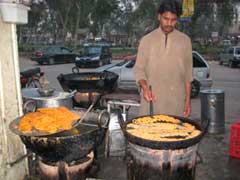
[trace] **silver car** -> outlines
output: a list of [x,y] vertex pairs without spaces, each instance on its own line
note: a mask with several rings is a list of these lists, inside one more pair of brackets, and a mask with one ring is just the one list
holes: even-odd
[[230,47],[224,50],[224,52],[222,52],[219,56],[219,63],[220,65],[225,64],[229,66],[230,68],[234,68],[235,67],[239,64],[240,64],[240,46],[234,46]]
[[[212,79],[210,77],[210,68],[208,64],[204,59],[198,52],[194,51],[192,52],[193,58],[193,70],[194,80],[192,83],[192,97],[196,97],[200,91],[200,87],[202,89],[211,87],[213,83]],[[122,89],[135,90],[138,88],[134,78],[133,71],[133,67],[135,64],[135,58],[134,58],[130,60],[126,60],[116,64],[110,64],[96,69],[96,71],[103,71],[105,70],[113,72],[119,75],[118,82],[118,88]]]

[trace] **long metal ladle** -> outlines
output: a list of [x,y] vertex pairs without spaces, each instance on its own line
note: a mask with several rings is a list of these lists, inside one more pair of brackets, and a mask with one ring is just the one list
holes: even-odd
[[[153,100],[151,99],[149,103],[150,114],[150,118],[151,116],[153,119],[154,109],[153,104]],[[152,88],[150,84],[149,88],[152,93]]]

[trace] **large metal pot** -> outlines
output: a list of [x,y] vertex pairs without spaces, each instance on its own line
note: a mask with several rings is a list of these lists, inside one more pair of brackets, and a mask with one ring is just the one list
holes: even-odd
[[72,109],[73,105],[73,99],[72,101],[73,94],[71,93],[65,92],[61,92],[55,91],[52,96],[47,97],[43,97],[38,93],[37,88],[24,88],[26,89],[22,89],[22,94],[24,102],[24,109],[26,109],[29,105],[30,104],[34,104],[35,102],[35,108],[51,107],[55,107],[64,106],[70,109]]
[[132,120],[125,122],[119,117],[121,127],[128,141],[127,167],[127,174],[128,180],[146,180],[144,179],[153,180],[184,180],[188,179],[194,180],[197,155],[197,152],[199,143],[207,129],[207,123],[205,120],[204,124],[200,124],[193,120],[182,117],[171,116],[185,122],[189,123],[195,126],[195,127],[202,132],[197,136],[189,139],[176,141],[157,141],[144,139],[133,135],[127,131],[127,124],[132,122]]
[[[78,160],[86,156],[90,152],[96,148],[100,144],[101,144],[106,132],[106,127],[102,127],[97,125],[82,123],[76,127],[64,132],[61,136],[47,135],[41,136],[41,134],[37,135],[35,132],[35,135],[29,134],[25,134],[18,129],[19,123],[22,117],[21,117],[12,121],[9,126],[10,130],[21,138],[22,142],[25,144],[26,148],[40,156],[44,160],[51,162],[65,161],[65,162],[69,163],[73,161]],[[107,124],[103,121],[103,125]],[[90,118],[94,116],[88,117]]]
[[[197,136],[196,137],[184,140],[174,141],[170,142],[166,141],[157,141],[149,140],[138,137],[135,136],[130,133],[128,133],[127,128],[127,124],[131,123],[133,119],[128,121],[123,121],[123,119],[120,115],[119,117],[120,125],[123,131],[125,136],[129,142],[142,146],[155,149],[168,149],[166,150],[173,149],[180,149],[189,147],[194,145],[200,142],[206,132],[208,124],[208,121],[204,121],[203,124],[201,124],[193,120],[187,118],[176,116],[172,116],[172,115],[170,116],[176,118],[184,122],[186,122],[191,124],[195,126],[196,128],[197,129],[201,131],[201,133]],[[140,117],[144,117],[146,116],[142,116]],[[134,118],[135,119],[138,117]]]
[[64,74],[60,74],[57,78],[64,91],[71,91],[76,90],[79,92],[97,92],[102,94],[109,93],[113,92],[117,85],[117,83],[118,75],[112,72],[105,71],[103,72],[88,72],[78,73]]

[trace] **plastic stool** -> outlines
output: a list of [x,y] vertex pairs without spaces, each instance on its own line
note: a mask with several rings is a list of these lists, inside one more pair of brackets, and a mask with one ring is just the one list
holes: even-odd
[[238,121],[231,126],[230,139],[229,154],[229,156],[236,157],[236,158],[240,158],[240,121]]

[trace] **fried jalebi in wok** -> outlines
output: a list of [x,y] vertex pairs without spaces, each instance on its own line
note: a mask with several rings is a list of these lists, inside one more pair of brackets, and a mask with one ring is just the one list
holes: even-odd
[[50,133],[54,133],[60,130],[67,130],[72,128],[72,125],[73,121],[78,120],[81,116],[77,114],[72,112],[66,108],[64,107],[58,107],[56,108],[40,108],[35,112],[31,112],[25,115],[20,121],[19,125],[19,129],[24,133],[30,133],[34,130],[46,132]]
[[196,137],[197,136],[202,132],[195,127],[195,126],[191,124],[186,122],[182,122],[182,121],[173,117],[168,116],[164,115],[155,115],[153,118],[148,116],[135,119],[130,123],[127,126],[127,132],[133,135],[144,139],[158,141],[175,141],[184,140]]

